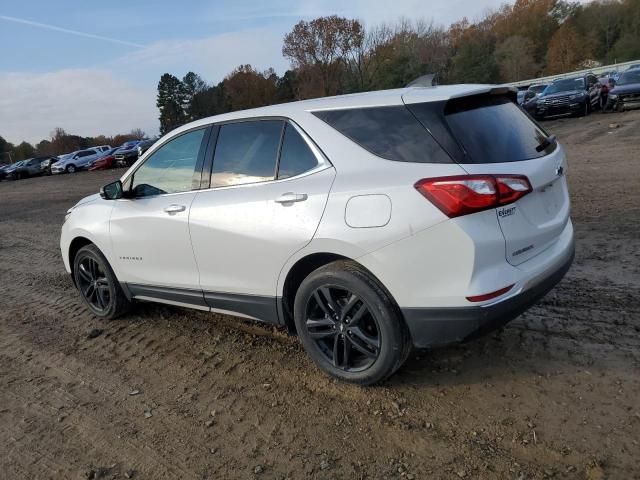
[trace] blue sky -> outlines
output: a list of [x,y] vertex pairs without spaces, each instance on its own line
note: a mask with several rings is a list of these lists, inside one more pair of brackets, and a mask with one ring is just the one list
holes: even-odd
[[150,134],[157,134],[158,127],[155,91],[160,74],[168,72],[181,76],[191,69],[211,83],[216,83],[237,65],[249,63],[260,70],[273,66],[279,74],[289,66],[281,54],[282,38],[301,19],[311,19],[321,15],[337,14],[358,19],[369,25],[395,21],[400,17],[431,20],[445,26],[465,15],[471,19],[500,4],[501,0],[335,0],[271,0],[265,3],[257,0],[132,1],[112,0],[108,2],[84,1],[5,0],[0,5],[0,120],[0,135],[14,143],[24,140],[35,142],[48,137],[53,128],[59,126],[71,133],[83,135],[113,134],[141,127]]

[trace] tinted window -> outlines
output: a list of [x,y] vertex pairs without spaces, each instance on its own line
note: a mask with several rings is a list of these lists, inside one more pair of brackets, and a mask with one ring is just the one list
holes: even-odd
[[449,101],[445,109],[445,119],[453,134],[465,149],[468,163],[497,163],[517,161],[531,159],[543,156],[554,150],[555,144],[549,146],[544,150],[537,152],[537,148],[547,137],[541,129],[523,113],[521,109],[507,98],[491,96],[477,96]]
[[250,121],[227,124],[220,126],[214,157],[211,180],[211,187],[217,187],[242,184],[273,180],[275,175],[276,161],[284,122],[277,120],[265,120],[263,121]]
[[278,171],[278,178],[287,178],[295,176],[310,170],[316,167],[318,163],[316,158],[305,141],[295,128],[291,124],[286,124]]
[[96,154],[95,153],[94,151],[82,151],[77,154],[77,157],[81,158],[84,157],[92,155]]
[[162,194],[183,192],[192,190],[192,184],[201,144],[206,130],[201,129],[186,133],[169,141],[154,152],[134,174],[132,186],[133,194],[138,197]]
[[377,107],[313,112],[316,116],[370,152],[380,157],[390,160],[406,162],[433,163],[451,163],[450,159],[425,129],[404,106],[390,106],[388,107]]

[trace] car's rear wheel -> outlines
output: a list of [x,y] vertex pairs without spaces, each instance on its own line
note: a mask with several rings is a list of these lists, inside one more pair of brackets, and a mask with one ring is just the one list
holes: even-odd
[[297,332],[306,351],[320,368],[333,377],[356,384],[367,385],[379,382],[395,372],[407,358],[411,348],[410,336],[398,308],[390,295],[369,272],[354,262],[346,261],[337,261],[315,270],[301,284],[295,298],[294,315]]
[[66,172],[69,173],[73,173],[77,170],[76,169],[75,165],[71,164],[66,167]]
[[125,295],[114,273],[105,257],[95,245],[90,244],[81,248],[77,253],[74,259],[73,273],[76,285],[85,303],[96,316],[106,319],[113,319],[123,314],[130,308],[131,304]]

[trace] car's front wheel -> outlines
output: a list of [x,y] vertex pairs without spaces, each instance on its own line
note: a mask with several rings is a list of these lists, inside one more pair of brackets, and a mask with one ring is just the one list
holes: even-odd
[[306,351],[318,366],[329,375],[348,382],[364,385],[376,383],[390,376],[404,363],[411,349],[410,337],[400,312],[390,295],[366,269],[351,261],[335,261],[314,271],[302,282],[295,298],[294,315],[297,332]]
[[73,272],[75,283],[84,301],[91,311],[98,317],[110,320],[115,318],[126,312],[131,306],[106,258],[95,245],[91,244],[81,248],[77,253],[74,259]]
[[75,165],[71,164],[66,167],[66,172],[69,173],[73,173],[77,170],[76,169]]

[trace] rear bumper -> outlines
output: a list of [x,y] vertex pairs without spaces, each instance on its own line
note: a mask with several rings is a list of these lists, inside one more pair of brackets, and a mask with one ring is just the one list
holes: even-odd
[[504,325],[524,312],[545,295],[556,285],[560,282],[572,264],[574,257],[574,246],[572,241],[570,247],[559,262],[531,281],[528,288],[524,288],[521,292],[502,301],[484,306],[424,308],[401,308],[405,321],[410,331],[414,346],[418,348],[427,348],[465,341],[485,334]]

